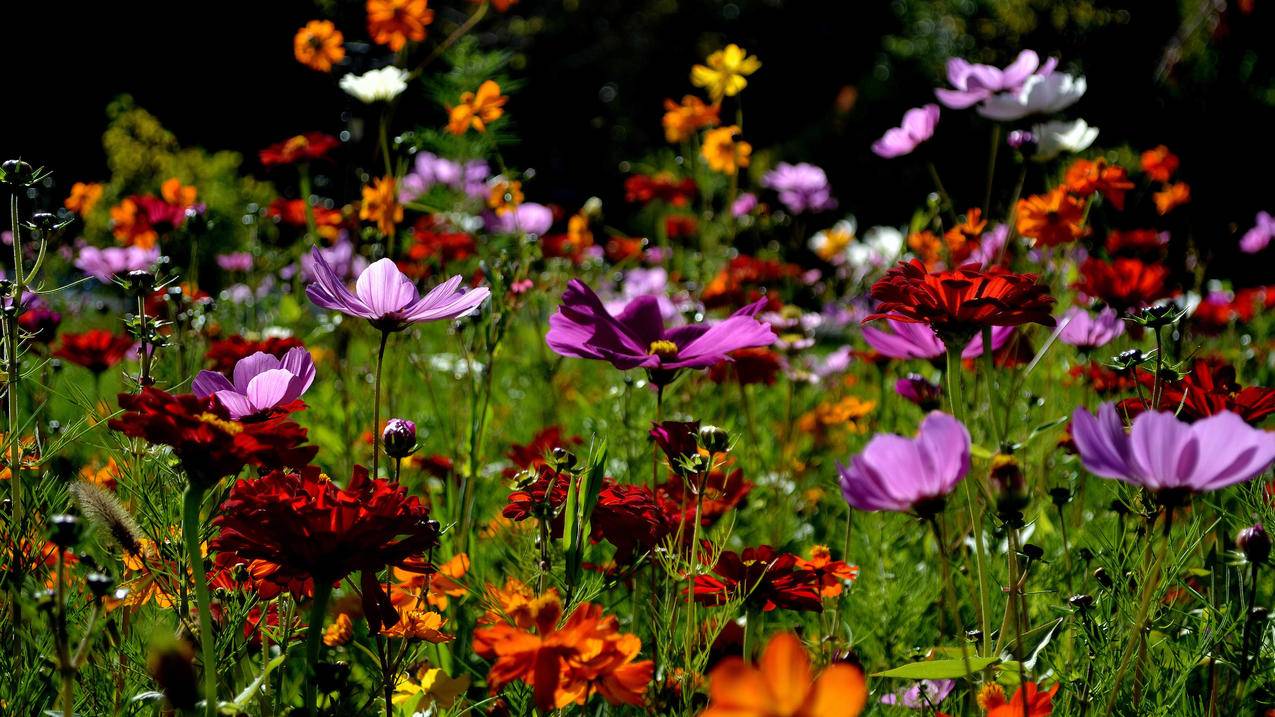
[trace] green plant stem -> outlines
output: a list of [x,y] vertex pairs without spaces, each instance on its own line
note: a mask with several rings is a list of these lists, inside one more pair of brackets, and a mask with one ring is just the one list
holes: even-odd
[[201,550],[201,528],[200,511],[205,489],[192,483],[187,486],[183,498],[182,526],[187,558],[194,583],[200,626],[199,642],[201,647],[206,717],[215,717],[218,708],[215,650],[209,595]]
[[[11,477],[10,484],[11,513],[13,525],[21,525],[22,509],[20,426],[18,412],[17,389],[20,381],[18,360],[19,338],[17,316],[15,312],[12,317],[6,317],[5,321],[7,383],[6,390],[8,414],[8,434]],[[13,305],[18,306],[21,300],[23,285],[21,238],[21,226],[19,220],[19,196],[14,190],[10,198],[12,244],[14,252],[14,280],[12,297]],[[19,619],[20,611],[15,609],[15,620]]]
[[373,424],[372,431],[373,447],[372,478],[379,478],[379,461],[381,449],[380,424],[381,383],[383,364],[389,333],[390,332],[382,330],[377,356],[374,379]]
[[955,207],[941,180],[936,167],[933,162],[927,161],[926,165],[941,201],[943,205],[942,209],[946,210],[949,218],[953,226],[960,223],[955,211]]
[[332,591],[332,581],[316,578],[314,582],[314,592],[310,612],[306,640],[306,678],[304,686],[306,712],[312,717],[317,716],[317,692],[316,675],[327,605]]
[[939,554],[939,559],[945,600],[953,622],[952,629],[954,638],[960,642],[963,662],[967,680],[972,680],[973,674],[969,661],[968,644],[961,632],[962,623],[957,599],[946,549],[946,543],[937,515],[932,515],[928,519],[934,535]]
[[1165,508],[1165,521],[1162,541],[1153,563],[1145,575],[1136,618],[1118,665],[1104,713],[1110,715],[1117,701],[1123,681],[1133,661],[1132,659],[1142,641],[1145,628],[1148,620],[1150,608],[1170,540],[1173,517],[1173,507]]
[[996,366],[993,346],[992,327],[986,326],[981,329],[981,337],[983,345],[983,350],[982,354],[988,393],[989,413],[988,417],[992,428],[992,433],[997,442],[996,450],[1000,451],[1000,446],[1004,443],[1005,437],[1001,431],[1002,426],[997,417],[1000,411],[999,400],[995,385]]
[[698,551],[702,516],[703,494],[708,473],[706,469],[697,477],[696,486],[696,505],[692,530],[692,539],[689,555],[689,567],[688,574],[690,579],[687,592],[687,626],[685,636],[685,671],[688,677],[693,674],[692,661],[694,641],[694,635],[697,626],[695,620],[695,582],[698,572]]
[[982,209],[982,215],[985,219],[989,214],[998,154],[1001,141],[1001,124],[993,122],[992,127],[988,160],[985,193]]
[[[968,482],[963,481],[962,486],[972,530],[976,540],[974,555],[977,581],[979,592],[979,609],[980,629],[982,633],[982,654],[986,655],[990,648],[990,600],[984,563],[985,544],[984,540],[981,513],[975,509],[975,502]],[[947,347],[945,376],[948,387],[948,396],[953,416],[961,420],[965,412],[960,373],[961,357],[961,342],[945,337]]]

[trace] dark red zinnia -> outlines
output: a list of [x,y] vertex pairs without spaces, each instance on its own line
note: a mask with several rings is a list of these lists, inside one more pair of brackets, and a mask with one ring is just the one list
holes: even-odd
[[897,321],[928,324],[945,341],[963,343],[983,328],[995,326],[1011,326],[1033,323],[1051,327],[1056,324],[1050,313],[1055,301],[1045,286],[1037,282],[1037,275],[1012,273],[998,267],[984,271],[976,264],[967,264],[954,270],[929,272],[920,261],[914,259],[893,267],[871,287],[871,297],[878,302],[877,312],[865,318],[864,322],[885,318]]
[[778,608],[820,612],[822,608],[816,574],[812,571],[798,569],[798,556],[779,552],[767,544],[745,549],[740,553],[722,551],[712,574],[695,577],[694,588],[695,601],[708,605],[720,605],[743,596],[746,604],[768,613]]
[[307,132],[271,145],[259,152],[259,159],[264,166],[270,166],[315,160],[321,158],[340,144],[336,137],[320,132]]
[[293,473],[275,470],[260,478],[237,480],[214,522],[221,530],[209,545],[216,553],[215,566],[226,569],[259,561],[278,567],[266,579],[285,585],[295,585],[308,579],[335,583],[356,572],[360,572],[364,612],[374,632],[397,622],[398,614],[377,577],[378,572],[390,566],[414,572],[428,572],[426,553],[437,545],[438,524],[430,520],[429,507],[398,484],[382,479],[370,479],[365,468],[357,467],[346,489],[312,470]]
[[1121,257],[1108,262],[1093,258],[1085,259],[1080,268],[1081,278],[1072,286],[1089,297],[1099,299],[1121,312],[1143,307],[1171,294],[1166,287],[1169,270],[1160,263],[1146,263],[1137,258]]
[[209,369],[229,375],[238,361],[258,352],[263,352],[280,359],[292,348],[303,347],[303,343],[295,337],[271,337],[257,341],[247,339],[240,335],[236,334],[226,338],[213,341],[205,354],[205,359],[211,364]]
[[120,393],[117,399],[124,413],[109,421],[110,428],[130,436],[144,439],[151,443],[171,446],[192,483],[209,486],[225,477],[237,474],[244,466],[271,467],[299,467],[308,464],[317,452],[317,447],[304,445],[307,435],[306,430],[283,415],[249,423],[233,422],[224,408],[212,397],[201,399],[192,394],[173,395],[155,388],[146,388],[137,394]]
[[[1256,426],[1275,412],[1275,389],[1257,386],[1243,387],[1236,381],[1236,368],[1216,359],[1195,359],[1190,372],[1177,381],[1166,381],[1162,383],[1159,410],[1175,412],[1182,421],[1192,422],[1225,411],[1233,413],[1249,424]],[[1154,376],[1150,371],[1138,370],[1138,379],[1146,390],[1142,396],[1121,401],[1119,406],[1130,418],[1146,410],[1150,388],[1154,385]]]
[[119,363],[136,342],[132,337],[116,335],[103,329],[92,329],[78,334],[68,333],[63,335],[60,346],[54,350],[53,355],[83,367],[96,374],[100,374]]
[[745,385],[755,384],[772,385],[783,363],[779,354],[767,347],[756,347],[736,350],[730,353],[731,361],[722,361],[710,367],[708,371],[708,378],[715,383],[722,383],[732,381]]
[[626,485],[609,482],[600,493],[591,516],[592,541],[605,540],[615,546],[615,562],[620,565],[629,565],[637,555],[654,549],[670,533],[670,527],[665,519],[665,514],[650,489],[644,486]]

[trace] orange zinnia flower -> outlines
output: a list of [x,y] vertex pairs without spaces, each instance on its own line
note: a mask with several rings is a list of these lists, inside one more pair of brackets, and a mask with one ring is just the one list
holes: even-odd
[[324,645],[330,647],[338,647],[346,644],[353,638],[353,624],[348,614],[342,613],[337,616],[333,624],[329,625],[325,630],[322,639]]
[[1174,209],[1189,202],[1191,197],[1189,185],[1183,182],[1179,182],[1168,186],[1162,191],[1156,192],[1153,196],[1158,212],[1162,215],[1166,215]]
[[472,128],[480,132],[485,132],[488,125],[501,117],[508,98],[502,95],[500,86],[495,81],[487,80],[481,84],[476,92],[463,92],[457,106],[448,108],[449,116],[448,131],[459,136]]
[[957,265],[964,263],[978,246],[982,235],[987,225],[987,221],[982,218],[982,210],[977,208],[968,210],[966,217],[959,223],[947,230],[944,235],[951,263]]
[[573,703],[584,705],[593,694],[599,694],[611,704],[643,705],[645,690],[653,675],[653,662],[634,661],[641,647],[640,640],[634,635],[619,632],[617,619],[604,615],[601,606],[583,602],[561,626],[562,606],[558,592],[551,591],[516,608],[522,617],[513,624],[502,622],[476,630],[474,637],[474,649],[480,656],[493,662],[487,678],[493,694],[514,680],[521,681],[532,687],[536,706],[545,714]]
[[669,98],[664,101],[665,113],[662,120],[667,142],[676,144],[687,141],[701,128],[716,126],[719,121],[720,106],[716,104],[710,105],[694,95],[685,95],[680,105]]
[[158,234],[151,225],[140,205],[132,197],[123,199],[119,204],[109,208],[112,231],[117,240],[123,244],[148,249],[154,247],[158,239]]
[[178,178],[170,178],[161,185],[161,195],[166,203],[171,205],[186,208],[193,206],[196,202],[197,196],[197,188],[193,186],[184,186]]
[[866,704],[868,693],[865,677],[860,669],[848,663],[836,663],[828,666],[816,676],[812,670],[809,657],[800,640],[792,633],[780,633],[771,639],[756,666],[749,665],[738,657],[728,657],[718,664],[709,675],[709,704],[699,717],[854,717],[862,712]]
[[1134,188],[1123,167],[1109,165],[1102,159],[1094,161],[1078,158],[1066,171],[1064,181],[1067,190],[1080,197],[1088,197],[1098,191],[1119,210],[1123,210],[1125,193]]
[[397,224],[403,220],[404,211],[397,198],[394,178],[390,176],[375,179],[373,186],[362,187],[362,200],[359,216],[361,220],[376,222],[379,231],[386,236],[392,235]]
[[438,613],[433,611],[411,610],[401,611],[399,620],[394,625],[384,628],[381,634],[388,638],[419,640],[436,644],[451,641],[455,636],[442,632],[442,628],[447,621]]
[[1044,195],[1035,195],[1018,202],[1016,214],[1018,234],[1034,239],[1037,245],[1054,246],[1074,241],[1087,232],[1082,225],[1084,214],[1084,204],[1077,198],[1069,194],[1064,187],[1059,187]]
[[797,559],[797,569],[813,571],[818,575],[817,582],[822,597],[831,598],[839,596],[843,591],[843,582],[853,582],[857,578],[859,571],[858,566],[848,564],[841,560],[832,560],[829,547],[821,545],[816,545],[811,548],[811,556],[809,560]]
[[368,31],[374,42],[388,46],[391,50],[396,52],[402,49],[408,41],[420,42],[426,38],[426,27],[433,22],[435,12],[427,7],[427,0],[367,0]]
[[1161,145],[1153,149],[1141,153],[1141,167],[1151,180],[1167,183],[1179,167],[1179,158],[1170,151],[1167,146]]
[[934,270],[942,256],[943,242],[931,231],[925,230],[911,234],[907,238],[907,245],[914,255],[929,269]]
[[[1019,688],[1008,702],[1005,701],[1003,692],[989,690],[979,695],[979,704],[987,710],[986,717],[1044,717],[1052,716],[1052,700],[1059,687],[1057,683],[1049,691],[1040,691],[1037,684],[1029,682]],[[1023,705],[1026,700],[1026,709]]]
[[[446,562],[438,566],[434,574],[423,574],[394,568],[393,573],[396,583],[391,592],[391,600],[396,606],[411,605],[419,606],[423,600],[440,611],[446,609],[449,604],[449,597],[461,597],[467,593],[467,589],[458,582],[468,571],[470,566],[469,556],[465,553],[458,553]],[[421,594],[427,586],[428,590],[425,596]]]
[[489,192],[488,203],[489,208],[493,209],[497,215],[505,215],[515,211],[519,205],[523,203],[525,197],[521,189],[521,182],[516,180],[502,180],[493,183]]
[[317,71],[329,72],[335,64],[343,60],[345,56],[344,37],[330,20],[312,20],[297,32],[294,38],[294,55],[299,62]]
[[90,213],[103,194],[103,185],[99,183],[89,183],[77,182],[72,185],[70,194],[63,203],[65,208],[81,216],[85,216]]
[[742,132],[738,126],[730,126],[709,130],[704,138],[701,154],[713,171],[733,176],[740,168],[745,168],[749,165],[752,148],[751,144],[735,138]]

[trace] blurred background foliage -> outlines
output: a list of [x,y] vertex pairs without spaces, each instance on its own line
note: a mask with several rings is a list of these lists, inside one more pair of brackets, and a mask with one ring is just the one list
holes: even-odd
[[[501,148],[508,165],[536,170],[527,197],[573,209],[592,195],[604,199],[610,224],[624,227],[623,176],[665,146],[660,123],[663,100],[691,92],[689,67],[729,41],[741,44],[764,62],[743,96],[745,137],[756,147],[755,174],[779,159],[817,162],[828,170],[842,207],[866,223],[904,223],[929,183],[916,162],[879,160],[868,146],[909,107],[931,101],[949,55],[1003,64],[1025,47],[1060,58],[1065,69],[1086,74],[1090,91],[1072,113],[1101,128],[1100,146],[1167,144],[1180,155],[1193,192],[1190,223],[1179,230],[1216,249],[1224,264],[1257,210],[1272,209],[1268,182],[1251,180],[1275,161],[1275,75],[1267,49],[1275,12],[1266,0],[873,0],[867,3],[802,0],[521,0],[509,13],[484,21],[476,36],[479,49],[506,51],[504,72],[523,83],[509,104],[516,141]],[[87,5],[68,13],[52,4],[8,3],[0,13],[7,27],[27,28],[0,45],[0,60],[12,69],[9,93],[21,110],[7,113],[0,152],[49,165],[63,188],[75,180],[103,180],[116,171],[111,190],[125,191],[137,156],[128,141],[166,148],[154,160],[201,171],[201,196],[215,202],[268,198],[269,190],[255,182],[213,178],[236,168],[270,180],[254,158],[259,148],[304,130],[339,131],[362,111],[336,87],[335,78],[312,72],[292,59],[291,36],[308,18],[329,16],[347,33],[353,72],[387,59],[366,42],[362,0],[278,0],[268,3],[228,0],[201,8],[198,22],[156,0],[139,0],[122,7]],[[945,113],[933,150],[957,204],[973,204],[982,193],[988,129],[973,113]],[[442,127],[444,109],[417,101],[396,111],[395,131]],[[464,20],[472,6],[463,0],[430,0],[438,15],[434,29]],[[149,126],[140,114],[121,124],[121,107],[110,103],[123,92],[167,129]],[[358,185],[341,180],[325,191],[342,201],[356,195]],[[1232,262],[1240,283],[1259,280],[1261,268]],[[440,62],[425,77],[437,86],[451,82]],[[115,122],[103,153],[102,132]]]

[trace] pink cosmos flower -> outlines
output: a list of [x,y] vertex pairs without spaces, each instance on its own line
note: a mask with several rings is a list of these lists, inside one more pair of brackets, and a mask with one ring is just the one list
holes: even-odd
[[889,130],[872,145],[873,152],[884,158],[892,158],[909,154],[918,146],[932,137],[940,115],[939,107],[934,104],[928,104],[921,107],[912,109],[905,113],[901,126]]
[[281,359],[264,352],[257,352],[238,361],[233,370],[233,382],[218,372],[205,370],[199,373],[192,384],[193,393],[200,398],[215,396],[233,420],[262,415],[275,409],[284,407],[300,398],[308,389],[316,376],[316,370],[309,352],[304,347],[293,347]]
[[877,434],[861,453],[853,457],[849,465],[837,464],[843,496],[853,508],[866,511],[916,512],[923,515],[933,515],[939,511],[947,494],[963,479],[970,469],[971,438],[963,423],[948,414],[935,411],[927,415],[916,438],[910,439],[892,434]]

